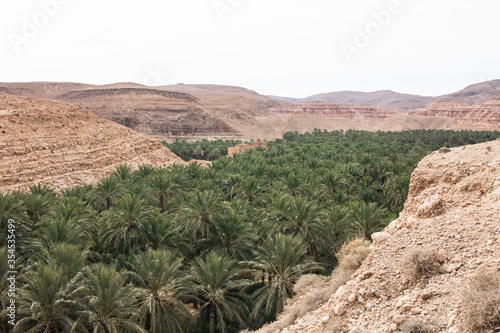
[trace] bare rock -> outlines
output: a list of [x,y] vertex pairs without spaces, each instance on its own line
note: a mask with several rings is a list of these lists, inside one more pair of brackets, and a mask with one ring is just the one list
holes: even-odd
[[446,147],[443,147],[439,149],[438,153],[442,154],[451,152],[451,149]]
[[373,241],[376,242],[383,242],[391,238],[391,236],[389,233],[385,232],[378,232],[371,235]]
[[451,273],[459,269],[462,265],[461,263],[453,263],[449,265],[448,265],[446,269],[447,272],[450,273]]
[[334,307],[334,313],[336,316],[340,316],[344,314],[345,310],[344,304],[340,303],[338,304]]
[[422,313],[423,311],[423,309],[417,307],[413,307],[410,309],[410,313],[413,315],[417,315]]

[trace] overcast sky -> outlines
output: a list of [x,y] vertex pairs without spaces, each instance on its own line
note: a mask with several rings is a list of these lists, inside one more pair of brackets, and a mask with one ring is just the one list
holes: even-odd
[[472,83],[500,78],[500,45],[498,41],[500,4],[497,0],[208,0],[0,0],[0,82],[41,81],[64,81],[100,84],[126,81],[154,85],[182,83],[207,83],[243,86],[261,93],[295,97],[304,97],[318,93],[343,90],[371,91],[388,89],[400,92],[424,95],[438,95],[457,91]]

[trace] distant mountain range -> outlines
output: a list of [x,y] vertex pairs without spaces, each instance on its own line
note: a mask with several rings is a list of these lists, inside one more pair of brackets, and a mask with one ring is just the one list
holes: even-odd
[[435,97],[430,97],[396,93],[392,91],[360,92],[345,91],[320,94],[301,99],[260,95],[254,91],[240,87],[202,84],[180,84],[167,86],[151,87],[133,83],[119,83],[107,85],[94,85],[75,83],[32,82],[28,83],[0,83],[0,94],[54,100],[65,105],[76,107],[93,112],[97,115],[158,139],[184,138],[189,140],[238,138],[243,139],[273,139],[282,136],[286,131],[310,132],[316,129],[326,130],[347,129],[397,131],[409,129],[500,129],[500,79],[471,85],[460,91],[451,94]]
[[452,101],[468,105],[481,104],[493,98],[500,98],[500,80],[494,80],[470,85],[464,89],[451,94],[435,97],[423,96],[399,93],[388,90],[383,90],[372,92],[344,91],[324,93],[314,95],[300,99],[296,98],[273,96],[268,96],[290,103],[304,103],[316,101],[326,102],[343,103],[368,104],[402,113],[407,112],[424,107],[429,104],[438,101]]

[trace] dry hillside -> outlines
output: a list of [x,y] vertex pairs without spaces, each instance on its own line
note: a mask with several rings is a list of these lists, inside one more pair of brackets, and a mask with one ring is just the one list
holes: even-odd
[[436,98],[437,101],[454,101],[458,102],[462,104],[473,105],[478,105],[486,102],[492,99],[500,98],[500,80],[490,80],[492,81],[487,81],[470,85],[463,89],[457,92],[441,96]]
[[470,321],[479,320],[487,311],[486,302],[493,301],[490,315],[493,319],[493,325],[485,332],[497,332],[500,327],[500,222],[500,141],[491,142],[451,149],[443,149],[424,158],[412,175],[409,196],[404,209],[399,218],[391,223],[383,232],[375,235],[371,253],[347,283],[338,289],[323,306],[299,319],[292,325],[281,330],[285,332],[430,332],[474,332],[479,330],[470,328]]
[[167,166],[173,163],[184,163],[180,158],[156,141],[113,122],[101,118],[87,111],[44,100],[31,99],[0,95],[0,191],[24,189],[36,183],[48,184],[58,189],[95,182],[111,173],[118,164],[126,163],[134,167],[144,164],[159,166]]
[[485,130],[500,129],[500,99],[492,99],[479,105],[469,105],[448,101],[435,102],[423,108],[415,110],[409,113],[411,115],[418,115],[430,117],[445,117],[454,119],[459,124],[463,125],[468,124],[471,128],[479,130]]
[[303,103],[317,101],[343,103],[370,104],[379,107],[403,113],[418,108],[422,107],[430,103],[433,99],[432,97],[418,96],[420,95],[403,94],[387,90],[380,90],[382,91],[369,92],[343,91],[319,94],[302,99],[297,100],[298,103]]

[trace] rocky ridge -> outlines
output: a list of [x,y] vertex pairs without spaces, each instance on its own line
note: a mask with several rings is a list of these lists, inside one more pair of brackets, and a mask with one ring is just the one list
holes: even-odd
[[471,128],[482,130],[489,130],[500,129],[500,99],[493,99],[478,105],[467,105],[456,102],[448,101],[441,101],[435,102],[423,108],[412,111],[408,114],[413,115],[418,115],[430,117],[446,117],[454,119],[458,124],[470,124]]
[[278,107],[271,108],[271,111],[278,114],[305,114],[324,117],[335,117],[352,119],[357,118],[363,118],[379,120],[384,120],[398,113],[397,112],[379,108],[368,104],[352,104],[346,103],[342,104],[321,102],[311,102],[302,104]]
[[[411,319],[433,326],[435,332],[466,332],[461,326],[465,304],[461,302],[460,294],[467,286],[471,278],[481,271],[500,271],[500,140],[451,149],[445,148],[428,156],[421,161],[412,176],[408,200],[399,218],[391,223],[382,233],[374,234],[371,253],[358,270],[351,276],[351,280],[337,290],[327,303],[315,311],[309,313],[280,332],[397,332],[399,327]],[[424,249],[435,252],[435,273],[416,280],[406,270],[408,253]]]
[[173,163],[185,164],[182,160],[155,140],[111,121],[101,118],[90,112],[49,101],[0,95],[0,191],[23,190],[36,183],[47,184],[59,190],[73,186],[94,183],[113,172],[116,165],[125,163],[135,168],[143,164],[165,167]]

